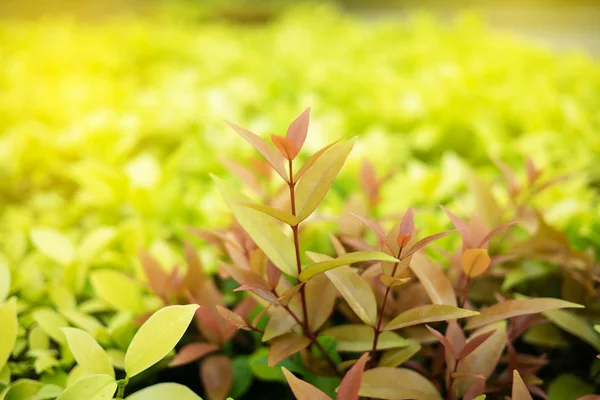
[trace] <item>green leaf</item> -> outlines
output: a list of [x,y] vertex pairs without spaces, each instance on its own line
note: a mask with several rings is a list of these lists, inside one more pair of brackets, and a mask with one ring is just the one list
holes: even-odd
[[182,306],[171,306],[160,309],[149,318],[141,327],[134,337],[127,351],[125,359],[125,371],[130,378],[136,375],[150,367],[162,359],[174,348],[185,332],[199,306],[194,304]]
[[80,400],[84,399],[89,400],[107,400],[112,399],[117,387],[115,379],[108,375],[98,374],[100,375],[89,375],[77,381],[66,389],[56,400]]
[[126,400],[164,400],[168,399],[185,400],[203,400],[187,387],[176,383],[161,383],[143,389],[127,397]]
[[34,311],[32,314],[34,320],[54,341],[60,344],[66,344],[66,340],[61,328],[70,326],[63,316],[49,308],[41,308]]
[[230,393],[230,396],[235,399],[243,397],[251,387],[254,380],[250,366],[250,358],[247,356],[237,356],[232,359],[231,364],[233,372],[233,380],[234,384]]
[[381,358],[379,365],[389,367],[395,367],[399,366],[416,354],[421,348],[420,343],[414,340],[409,339],[410,344],[406,348],[401,348],[388,350],[384,352]]
[[346,137],[342,137],[320,149],[306,160],[306,161],[297,172],[295,178],[297,182],[301,177],[325,152],[334,146],[346,139]]
[[560,328],[573,335],[590,344],[598,351],[600,351],[600,337],[589,324],[587,320],[571,312],[564,310],[554,310],[543,312],[542,315],[547,318]]
[[502,284],[502,290],[507,291],[524,282],[544,277],[556,271],[557,267],[555,266],[538,262],[524,261],[507,273]]
[[11,272],[9,267],[7,263],[0,259],[0,303],[2,303],[8,296],[10,292],[11,286]]
[[254,203],[241,203],[239,204],[262,212],[274,218],[291,226],[296,226],[299,222],[298,218],[290,213],[283,210],[271,207],[266,205]]
[[[374,337],[374,331],[372,327],[364,325],[359,325],[351,324],[349,325],[340,325],[325,330],[323,334],[334,338],[337,343],[337,350],[341,352],[356,352],[371,351]],[[379,350],[402,347],[406,347],[412,343],[393,332],[382,332],[379,337],[377,348]]]
[[4,367],[15,345],[17,337],[18,323],[16,305],[16,301],[14,298],[4,303],[0,304],[0,326],[3,326],[0,330],[0,370]]
[[296,209],[299,220],[302,221],[308,217],[317,207],[323,199],[336,178],[352,148],[354,144],[354,139],[350,141],[334,146],[328,150],[309,167],[296,184]]
[[70,349],[77,363],[85,369],[90,374],[95,374],[108,375],[114,378],[114,371],[111,360],[101,346],[86,332],[80,329],[74,328],[61,328],[64,334]]
[[478,315],[480,313],[473,311],[446,305],[434,305],[426,305],[410,309],[400,314],[389,322],[385,327],[384,330],[389,331],[419,324],[442,321],[445,321]]
[[378,367],[364,372],[362,383],[359,393],[360,396],[394,400],[407,399],[440,400],[443,399],[431,382],[421,375],[414,371],[408,369],[384,367]]
[[534,298],[530,299],[514,299],[495,304],[485,309],[477,316],[470,319],[464,329],[473,329],[493,322],[521,315],[533,314],[563,308],[582,308],[583,306],[575,303],[553,298]]
[[299,276],[300,281],[306,281],[319,274],[324,272],[341,266],[359,262],[372,261],[380,261],[399,262],[396,258],[381,252],[373,251],[357,251],[359,252],[348,253],[333,259],[312,264],[306,267]]
[[493,229],[502,224],[503,220],[503,213],[495,198],[489,185],[476,175],[473,171],[469,171],[469,180],[471,189],[475,196],[476,208],[476,214],[483,219],[485,224],[488,229]]
[[97,296],[117,310],[122,311],[130,311],[136,313],[142,311],[143,305],[142,288],[140,284],[121,272],[110,269],[94,270],[90,276],[90,281]]
[[28,379],[19,379],[11,385],[7,392],[5,393],[4,400],[37,400],[37,393],[43,385],[39,382]]
[[548,323],[531,326],[523,336],[524,342],[535,345],[556,348],[563,348],[568,346],[568,342],[560,330],[553,325]]
[[268,352],[268,348],[261,348],[249,357],[250,368],[254,376],[262,381],[275,382],[286,382],[285,378],[280,367],[284,366],[288,369],[294,372],[302,372],[306,370],[294,362],[290,359],[283,360],[274,367],[269,367],[267,364]]
[[585,381],[584,381],[575,375],[571,374],[562,374],[552,381],[548,388],[548,400],[576,400],[585,395],[594,393],[594,387]]
[[75,256],[75,249],[72,242],[65,236],[56,230],[48,228],[38,228],[32,230],[30,235],[32,241],[35,246],[41,253],[63,265],[66,265],[72,262]]
[[239,204],[240,203],[248,203],[249,199],[245,196],[228,187],[222,180],[215,178],[215,182],[221,193],[225,201],[233,213],[236,219],[257,245],[281,271],[293,277],[298,276],[293,240],[284,234],[279,224],[271,217],[261,212]]
[[95,257],[105,248],[109,245],[116,235],[116,231],[114,228],[106,227],[101,227],[92,231],[85,236],[78,248],[76,253],[79,260],[86,261],[91,260]]

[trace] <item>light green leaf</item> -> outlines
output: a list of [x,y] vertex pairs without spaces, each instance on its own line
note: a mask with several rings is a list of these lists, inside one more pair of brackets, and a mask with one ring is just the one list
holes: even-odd
[[18,323],[16,305],[16,300],[13,298],[5,303],[0,304],[0,326],[2,327],[0,330],[0,369],[3,368],[12,352],[16,342],[17,336]]
[[589,324],[587,320],[571,312],[564,310],[552,310],[541,313],[543,316],[547,318],[560,328],[590,344],[598,351],[600,351],[600,337]]
[[108,339],[108,332],[106,328],[94,317],[85,313],[81,312],[77,310],[60,310],[61,314],[73,325],[85,331],[90,334],[93,338],[102,343]]
[[34,311],[32,314],[34,320],[54,341],[60,344],[66,344],[66,340],[62,331],[61,328],[70,326],[63,316],[49,308],[41,308]]
[[[322,334],[333,337],[336,341],[337,345],[337,350],[341,352],[357,352],[370,351],[373,345],[374,331],[372,327],[364,325],[359,325],[352,324],[348,325],[340,325],[325,330]],[[401,337],[393,332],[382,332],[379,337],[377,346],[377,350],[389,349],[392,348],[405,347],[411,344],[412,342]]]
[[145,388],[127,397],[126,400],[164,400],[168,399],[187,400],[202,400],[201,398],[185,386],[174,383],[162,383]]
[[0,259],[0,303],[2,303],[8,296],[10,292],[11,286],[11,274],[10,269],[8,265],[4,260]]
[[565,338],[563,333],[556,327],[552,324],[547,323],[531,326],[523,336],[524,342],[535,345],[557,348],[563,348],[568,346],[568,342]]
[[420,343],[415,340],[409,339],[410,344],[404,348],[391,349],[384,352],[381,358],[379,365],[385,367],[396,367],[402,364],[416,354],[421,348]]
[[93,271],[90,276],[90,281],[97,296],[102,300],[109,304],[114,308],[120,311],[130,311],[135,313],[139,312],[143,309],[142,294],[142,288],[139,283],[133,280],[124,274],[118,271],[110,269],[104,269]]
[[594,393],[594,387],[574,374],[562,374],[551,382],[548,388],[548,400],[576,400],[586,395]]
[[85,369],[90,374],[99,374],[108,375],[114,378],[114,370],[110,359],[101,346],[86,332],[80,329],[74,328],[61,328],[64,334],[70,349],[77,363]]
[[317,207],[323,199],[337,176],[354,145],[354,139],[349,141],[333,146],[314,162],[304,173],[296,185],[296,208],[298,217],[300,221],[306,219]]
[[295,250],[292,239],[284,234],[281,227],[271,216],[267,215],[260,211],[242,205],[239,203],[250,203],[247,197],[227,186],[222,180],[215,178],[215,182],[228,206],[233,213],[236,219],[257,245],[281,271],[294,277],[298,276],[295,255]]
[[115,379],[108,375],[98,374],[100,375],[89,375],[77,381],[66,389],[56,400],[80,400],[84,399],[89,400],[107,400],[112,399],[117,387]]
[[44,384],[37,393],[36,395],[38,400],[56,399],[63,391],[63,389],[59,386],[52,384]]
[[77,259],[84,261],[90,260],[97,256],[100,252],[109,245],[116,235],[116,231],[114,228],[106,227],[102,227],[94,230],[85,236],[77,250]]
[[485,309],[477,316],[470,319],[464,329],[472,329],[494,322],[516,316],[539,313],[546,311],[563,308],[582,308],[583,306],[578,304],[554,298],[534,298],[530,299],[514,299],[495,304]]
[[287,224],[291,226],[297,225],[299,221],[297,217],[290,213],[283,210],[271,207],[266,205],[254,203],[241,203],[239,204],[262,212]]
[[360,389],[359,395],[363,397],[371,397],[381,399],[397,400],[404,399],[437,400],[443,399],[431,382],[421,375],[414,371],[408,369],[384,367],[378,367],[364,372]]
[[20,379],[13,383],[5,394],[4,400],[37,400],[37,393],[43,385],[39,382],[28,379]]
[[476,212],[478,216],[482,218],[487,228],[491,230],[501,225],[503,221],[503,213],[492,192],[491,187],[472,171],[469,171],[469,181],[472,192],[474,193],[476,205]]
[[125,358],[125,371],[130,378],[147,369],[162,359],[174,348],[185,332],[195,313],[199,306],[194,304],[182,306],[171,306],[160,309],[149,318],[141,327],[134,337],[127,351]]
[[65,236],[56,230],[49,228],[38,228],[32,230],[30,235],[32,241],[35,246],[41,253],[63,265],[67,265],[73,261],[75,254],[75,249],[72,242]]
[[299,276],[300,281],[306,281],[315,276],[326,271],[345,265],[359,262],[372,261],[386,261],[397,262],[397,259],[384,253],[375,251],[357,251],[359,252],[348,253],[333,259],[312,264],[306,267]]
[[419,324],[450,320],[469,317],[480,314],[477,312],[446,305],[442,305],[432,304],[413,308],[403,312],[393,319],[385,326],[384,330],[389,331]]

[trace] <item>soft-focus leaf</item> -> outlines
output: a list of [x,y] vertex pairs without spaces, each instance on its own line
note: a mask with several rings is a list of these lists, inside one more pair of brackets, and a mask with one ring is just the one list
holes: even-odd
[[302,221],[308,217],[317,207],[323,199],[336,178],[344,163],[354,144],[354,139],[330,148],[309,167],[299,180],[296,186],[296,209],[299,220]]
[[331,398],[321,391],[312,385],[306,382],[301,380],[293,375],[289,370],[284,367],[281,367],[284,375],[297,400],[331,400]]
[[432,304],[418,307],[403,312],[390,321],[385,327],[384,330],[388,331],[402,328],[414,325],[440,321],[446,321],[454,319],[470,317],[478,314],[478,312],[458,308],[453,306]]
[[[37,400],[37,394],[40,389],[43,385],[41,383],[30,379],[20,379],[11,384],[11,385],[6,392],[4,392],[4,400]],[[3,394],[0,392],[0,396]]]
[[579,338],[593,346],[598,351],[600,351],[600,337],[589,324],[587,320],[571,312],[564,310],[552,310],[541,313],[550,320],[556,325],[567,332]]
[[16,300],[12,299],[4,303],[0,303],[0,323],[2,327],[0,330],[0,370],[4,367],[15,345],[17,337],[18,323],[17,317]]
[[467,276],[471,277],[475,277],[482,274],[486,271],[490,264],[491,260],[486,249],[468,249],[464,251],[461,257],[461,266],[463,271]]
[[457,306],[455,293],[451,283],[439,266],[422,253],[415,253],[410,264],[410,268],[422,284],[430,299],[435,304]]
[[226,356],[222,355],[216,355],[208,358],[203,361],[200,370],[200,376],[205,390],[207,394],[208,400],[225,400],[225,399],[230,391],[233,383],[233,372],[230,359]]
[[150,287],[155,294],[164,299],[168,299],[168,274],[163,269],[157,260],[145,251],[140,251],[139,256],[140,262]]
[[561,330],[550,323],[533,325],[523,336],[523,341],[530,344],[547,347],[558,348],[563,348],[568,346],[568,342]]
[[360,396],[382,399],[398,400],[405,399],[434,400],[441,400],[442,398],[431,382],[421,375],[414,371],[408,369],[384,367],[379,367],[364,372],[360,393],[359,391]]
[[226,308],[217,305],[216,308],[217,312],[225,319],[228,321],[238,329],[242,328],[247,327],[246,321],[238,314]]
[[329,318],[334,310],[337,294],[334,286],[330,280],[323,274],[317,276],[305,283],[305,290],[306,304],[308,319],[308,326],[311,331],[317,331]]
[[[337,350],[341,352],[359,352],[370,351],[373,345],[374,331],[372,327],[364,325],[340,325],[326,329],[323,334],[335,338],[337,345]],[[382,332],[379,337],[377,346],[377,350],[381,350],[408,346],[412,343],[393,332]]]
[[187,387],[176,383],[160,383],[143,389],[127,397],[126,400],[165,400],[169,399],[178,400],[203,400]]
[[286,211],[261,204],[255,203],[241,203],[241,205],[257,210],[264,213],[285,223],[291,226],[296,226],[299,222],[297,217]]
[[482,218],[489,230],[502,224],[503,213],[494,196],[490,187],[473,172],[471,171],[469,175],[470,186],[473,193],[474,193],[476,205],[477,215]]
[[113,228],[107,227],[101,227],[92,231],[84,237],[76,252],[77,259],[79,260],[86,261],[91,260],[100,254],[101,251],[107,247],[116,236],[117,231]]
[[412,357],[421,350],[421,346],[418,342],[413,340],[409,340],[410,344],[404,348],[393,349],[385,351],[380,359],[379,366],[386,367],[396,367],[401,365]]
[[511,400],[533,400],[528,390],[527,390],[526,386],[516,368],[513,372],[513,377],[512,396]]
[[285,273],[294,277],[298,274],[297,269],[293,241],[285,235],[276,221],[271,217],[261,212],[239,204],[249,202],[248,198],[226,186],[220,179],[214,179],[223,197],[239,223],[256,243],[259,248],[264,252],[275,265]]
[[64,334],[70,349],[77,363],[82,367],[90,374],[108,375],[114,379],[114,370],[110,359],[102,347],[86,332],[80,329],[74,328],[61,328]]
[[306,138],[309,125],[309,121],[311,108],[309,107],[299,116],[292,122],[289,127],[286,134],[286,139],[292,142],[295,146],[295,152],[290,155],[293,160],[301,149],[304,143]]
[[155,313],[143,324],[134,337],[127,351],[125,361],[125,370],[130,378],[152,366],[166,356],[175,346],[184,334],[198,307],[196,304],[182,306],[171,306],[160,309]]
[[365,352],[359,359],[350,369],[345,375],[339,387],[337,398],[351,400],[358,400],[359,396],[359,392],[361,385],[365,367],[369,356],[369,354]]
[[356,214],[352,213],[350,214],[355,217],[365,225],[371,229],[377,236],[380,242],[386,245],[389,249],[393,251],[387,237],[385,233],[381,228],[376,222],[360,216]]
[[244,396],[252,386],[254,379],[250,366],[249,356],[235,356],[231,361],[233,373],[233,380],[234,384],[229,395],[232,399],[238,399]]
[[326,271],[336,268],[340,266],[359,262],[372,261],[384,261],[397,262],[397,259],[384,253],[373,251],[357,251],[359,252],[348,253],[333,259],[312,264],[306,267],[299,276],[300,280],[306,281],[315,276]]
[[61,328],[70,326],[63,316],[49,308],[41,308],[34,311],[32,314],[33,319],[54,341],[60,344],[66,344],[66,340]]
[[291,332],[275,338],[271,342],[267,361],[268,367],[273,367],[282,360],[290,356],[307,347],[312,341],[308,338]]
[[438,240],[457,231],[451,230],[453,231],[447,231],[434,234],[426,237],[422,239],[417,242],[407,251],[402,253],[400,258],[405,259],[409,257],[415,253],[433,242]]
[[8,264],[1,259],[0,260],[0,304],[7,298],[11,288],[11,273]]
[[184,346],[178,351],[173,359],[169,364],[169,367],[175,367],[187,364],[198,360],[206,355],[219,350],[219,346],[209,343],[199,342],[195,342]]
[[248,130],[227,121],[225,122],[232,128],[258,151],[260,152],[267,161],[273,168],[284,180],[288,181],[288,177],[284,165],[284,159],[276,149],[270,145],[267,141]]
[[119,311],[130,311],[135,313],[140,312],[143,307],[142,298],[141,287],[138,283],[121,272],[110,269],[102,269],[93,271],[90,276],[90,281],[95,292],[98,297]]
[[68,388],[59,396],[57,400],[80,400],[84,399],[89,400],[107,400],[112,399],[117,388],[117,384],[114,378],[108,375],[96,374],[98,375],[90,375],[81,379]]
[[483,310],[480,315],[471,318],[464,329],[473,329],[493,322],[521,315],[534,314],[562,308],[581,308],[581,305],[554,298],[534,298],[530,299],[526,299],[508,300],[489,307]]
[[594,387],[574,374],[567,373],[559,376],[551,382],[548,388],[548,400],[575,400],[585,395],[594,393]]
[[72,262],[75,256],[75,249],[73,243],[65,236],[56,230],[49,228],[38,228],[31,231],[31,240],[36,247],[41,253],[50,258],[63,265],[66,265]]

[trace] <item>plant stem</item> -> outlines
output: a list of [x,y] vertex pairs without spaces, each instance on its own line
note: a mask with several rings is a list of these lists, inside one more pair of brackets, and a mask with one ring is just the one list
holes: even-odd
[[[292,215],[296,216],[295,191],[295,184],[293,174],[293,164],[292,160],[288,160],[289,174],[289,184],[288,184],[290,195],[290,202]],[[299,230],[298,225],[291,226],[293,233],[296,261],[298,276],[302,270],[301,261],[299,239]],[[309,330],[309,324],[307,307],[306,303],[305,286],[301,286],[300,292],[303,316],[307,330]],[[298,278],[296,283],[300,284],[299,278]]]
[[118,386],[116,399],[123,399],[124,397],[125,389],[129,381],[129,377],[127,375],[125,378],[117,381],[117,384]]
[[[387,299],[391,290],[389,286],[386,289],[383,299],[382,304],[377,322],[374,328],[374,334],[373,345],[370,354],[370,359],[366,369],[372,368],[376,366],[376,361],[377,345],[379,337],[382,331],[381,327]],[[394,277],[399,264],[397,261],[394,265],[391,276]],[[398,252],[397,258],[399,258],[402,252],[402,248],[400,248]]]
[[452,392],[453,386],[455,380],[453,376],[457,371],[458,370],[458,366],[461,360],[460,358],[455,360],[455,362],[453,370],[450,375],[448,387],[446,395],[446,400],[452,400],[453,398]]
[[461,303],[461,308],[464,308],[466,301],[468,297],[469,290],[471,281],[471,277],[469,276],[467,276],[465,288],[463,296]]

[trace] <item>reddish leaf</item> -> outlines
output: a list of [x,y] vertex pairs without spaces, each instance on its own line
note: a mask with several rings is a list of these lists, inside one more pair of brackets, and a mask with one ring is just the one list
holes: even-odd
[[338,399],[353,400],[359,400],[359,395],[358,395],[362,381],[365,366],[368,359],[368,353],[364,353],[348,372],[346,374],[340,384],[337,397]]
[[224,319],[228,321],[237,328],[239,329],[247,327],[247,323],[241,316],[224,307],[218,306],[216,308],[218,312]]
[[487,247],[489,240],[498,234],[504,231],[518,223],[518,221],[513,221],[506,223],[499,226],[494,229],[487,234],[479,243],[477,247],[482,248]]
[[514,174],[510,168],[503,162],[499,159],[493,157],[492,160],[501,171],[505,178],[508,184],[508,188],[511,195],[517,194],[519,190],[517,180]]
[[288,370],[284,367],[281,367],[285,377],[297,400],[331,400],[331,398],[321,391],[312,385],[296,377]]
[[532,159],[528,156],[526,159],[526,164],[527,176],[529,185],[532,185],[536,181],[540,174],[540,172],[536,167]]
[[428,325],[425,325],[428,330],[436,337],[448,352],[455,358],[456,358],[456,352],[453,347],[451,343],[449,342],[447,338],[438,331]]
[[271,341],[271,345],[269,349],[267,361],[268,366],[272,367],[281,361],[307,347],[312,341],[308,338],[291,332],[275,338]]
[[203,362],[200,369],[200,376],[205,390],[209,400],[225,400],[232,387],[233,379],[233,371],[230,360],[227,356],[221,355],[217,355],[206,359]]
[[169,279],[167,273],[162,268],[155,258],[145,251],[139,251],[139,258],[144,272],[147,278],[151,290],[164,301],[167,302],[169,293],[168,286]]
[[294,152],[290,153],[291,157],[290,159],[294,159],[302,147],[304,143],[306,138],[309,125],[310,112],[311,110],[309,106],[299,117],[295,119],[289,127],[286,134],[286,139],[291,142],[294,146]]
[[365,218],[355,214],[351,212],[351,215],[355,217],[365,225],[371,229],[376,235],[381,243],[385,245],[393,252],[391,245],[388,240],[386,235],[379,225],[374,221]]
[[492,335],[496,332],[494,330],[487,332],[483,333],[472,338],[466,343],[458,355],[458,359],[462,359],[466,357],[470,354],[488,339]]
[[235,161],[226,157],[222,157],[221,160],[222,164],[233,174],[237,176],[240,180],[250,187],[255,193],[262,197],[264,193],[263,187],[257,177],[251,171]]
[[472,247],[471,241],[470,232],[466,224],[463,220],[459,218],[449,210],[442,206],[440,206],[445,213],[446,213],[453,225],[462,237],[464,244],[468,247]]
[[169,367],[175,367],[187,364],[198,360],[204,356],[208,354],[219,350],[219,346],[213,344],[200,342],[196,342],[187,345],[183,347],[178,351],[173,359],[169,364]]
[[409,237],[412,236],[414,229],[414,210],[411,205],[404,214],[400,224],[400,228],[399,233],[401,235],[405,235]]
[[435,241],[455,232],[455,230],[448,231],[442,232],[428,236],[420,240],[411,247],[406,253],[401,255],[400,259],[402,260],[407,258],[416,252]]
[[374,206],[379,200],[378,195],[379,189],[379,185],[376,173],[373,164],[367,161],[364,161],[361,168],[360,176],[361,180],[361,184],[366,193],[370,203]]
[[271,140],[280,153],[285,159],[289,160],[293,160],[296,155],[298,151],[295,144],[291,141],[285,138],[274,135],[271,135]]

